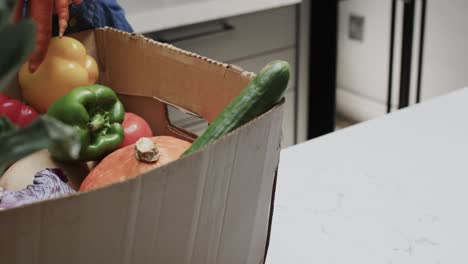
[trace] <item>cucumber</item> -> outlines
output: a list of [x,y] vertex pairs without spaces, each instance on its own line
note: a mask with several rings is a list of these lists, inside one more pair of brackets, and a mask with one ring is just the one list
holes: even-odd
[[288,63],[284,61],[273,61],[264,67],[261,71],[244,89],[215,119],[202,134],[194,142],[181,156],[185,156],[201,149],[210,143],[220,138],[239,127],[245,124],[269,110],[282,98],[288,84],[290,75],[289,69],[290,67]]

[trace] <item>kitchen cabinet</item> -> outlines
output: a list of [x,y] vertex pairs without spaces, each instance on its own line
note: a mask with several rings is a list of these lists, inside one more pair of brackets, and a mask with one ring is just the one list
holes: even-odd
[[[387,89],[389,65],[390,31],[390,16],[391,0],[349,0],[340,2],[339,9],[337,79],[337,112],[346,117],[358,121],[362,121],[386,114]],[[350,37],[351,23],[357,23],[352,19],[362,19],[362,24],[353,30],[362,31],[362,38],[358,40]]]
[[[468,37],[466,33],[468,2],[464,0],[443,1],[429,0],[410,0],[406,1],[396,0],[349,0],[340,2],[338,55],[337,96],[337,111],[342,115],[356,121],[362,121],[386,114],[388,110],[392,111],[454,91],[468,84],[468,75],[464,72],[468,65],[468,54],[464,51],[468,44]],[[395,3],[394,28],[394,39],[391,38],[392,14],[392,3]],[[403,47],[405,34],[408,45]],[[406,75],[401,75],[405,68],[409,70]],[[356,33],[361,34],[362,38],[356,38]],[[393,61],[389,60],[393,50]],[[405,91],[403,82],[407,82]],[[390,101],[390,110],[386,107]],[[403,60],[405,53],[408,58]],[[410,22],[405,25],[405,19]],[[408,101],[407,105],[401,101]]]
[[[297,85],[296,75],[297,63],[297,39],[296,32],[297,6],[289,6],[211,21],[187,26],[147,33],[145,35],[151,38],[162,42],[169,43],[177,47],[226,63],[235,65],[252,72],[258,72],[269,62],[275,60],[284,60],[289,62],[291,66],[291,79],[285,96],[286,100],[283,127],[283,137],[282,146],[287,147],[295,144],[297,131],[296,127],[297,113],[296,109]],[[169,114],[172,124],[199,134],[208,126],[207,122],[197,117],[182,112],[169,106]]]
[[177,47],[194,52],[201,55],[224,62],[227,62],[244,58],[253,58],[259,55],[271,53],[282,49],[294,47],[296,41],[295,28],[295,18],[296,8],[292,6],[290,7],[276,9],[208,22],[176,29],[159,32],[155,34],[150,34],[160,41],[169,42]]
[[230,0],[118,0],[124,9],[128,20],[137,33],[145,33],[177,28],[209,21],[240,16],[246,14],[252,13],[284,7],[297,5],[310,0],[257,0],[253,1],[249,0],[238,0],[234,1]]
[[454,91],[468,85],[468,74],[465,73],[468,68],[468,53],[465,51],[468,46],[468,36],[466,28],[468,24],[468,1],[464,0],[439,1],[429,0],[427,7],[426,34],[425,34],[422,81],[421,99],[425,100]]

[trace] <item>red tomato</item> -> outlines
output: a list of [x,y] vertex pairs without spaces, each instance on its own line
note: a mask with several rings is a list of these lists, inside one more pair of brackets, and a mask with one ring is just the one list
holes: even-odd
[[3,94],[0,94],[0,104],[3,104],[3,102],[10,99],[9,97]]
[[18,116],[15,123],[19,126],[21,127],[25,127],[26,126],[30,123],[37,118],[38,114],[35,109],[28,105],[26,105],[22,104],[22,107]]
[[0,116],[6,116],[14,124],[20,127],[24,127],[37,118],[38,114],[36,110],[29,106],[24,104],[20,101],[15,99],[10,98],[4,94],[0,94]]
[[136,114],[127,112],[125,115],[122,125],[124,129],[124,139],[120,146],[120,148],[130,145],[134,144],[136,141],[142,137],[153,137],[153,133],[148,123],[142,118]]

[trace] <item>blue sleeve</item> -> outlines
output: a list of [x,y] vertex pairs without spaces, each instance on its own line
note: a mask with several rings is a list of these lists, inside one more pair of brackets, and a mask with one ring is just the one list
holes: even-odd
[[[85,0],[79,5],[70,5],[69,11],[70,15],[69,24],[66,33],[72,33],[95,28],[107,26],[128,32],[133,32],[132,28],[126,19],[124,11],[116,1],[117,0]],[[56,29],[54,29],[54,33],[57,33]],[[55,26],[58,23],[54,23]]]

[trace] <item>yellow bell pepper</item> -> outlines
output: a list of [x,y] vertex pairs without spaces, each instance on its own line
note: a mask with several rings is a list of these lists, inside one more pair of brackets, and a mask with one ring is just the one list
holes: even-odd
[[34,73],[30,73],[27,62],[22,66],[19,72],[19,82],[23,97],[25,101],[41,113],[45,113],[52,104],[58,99],[69,92],[76,87],[92,85],[97,81],[98,75],[98,67],[96,62],[92,57],[88,55],[85,48],[82,43],[75,39],[68,37],[55,37],[52,38],[44,61]]

